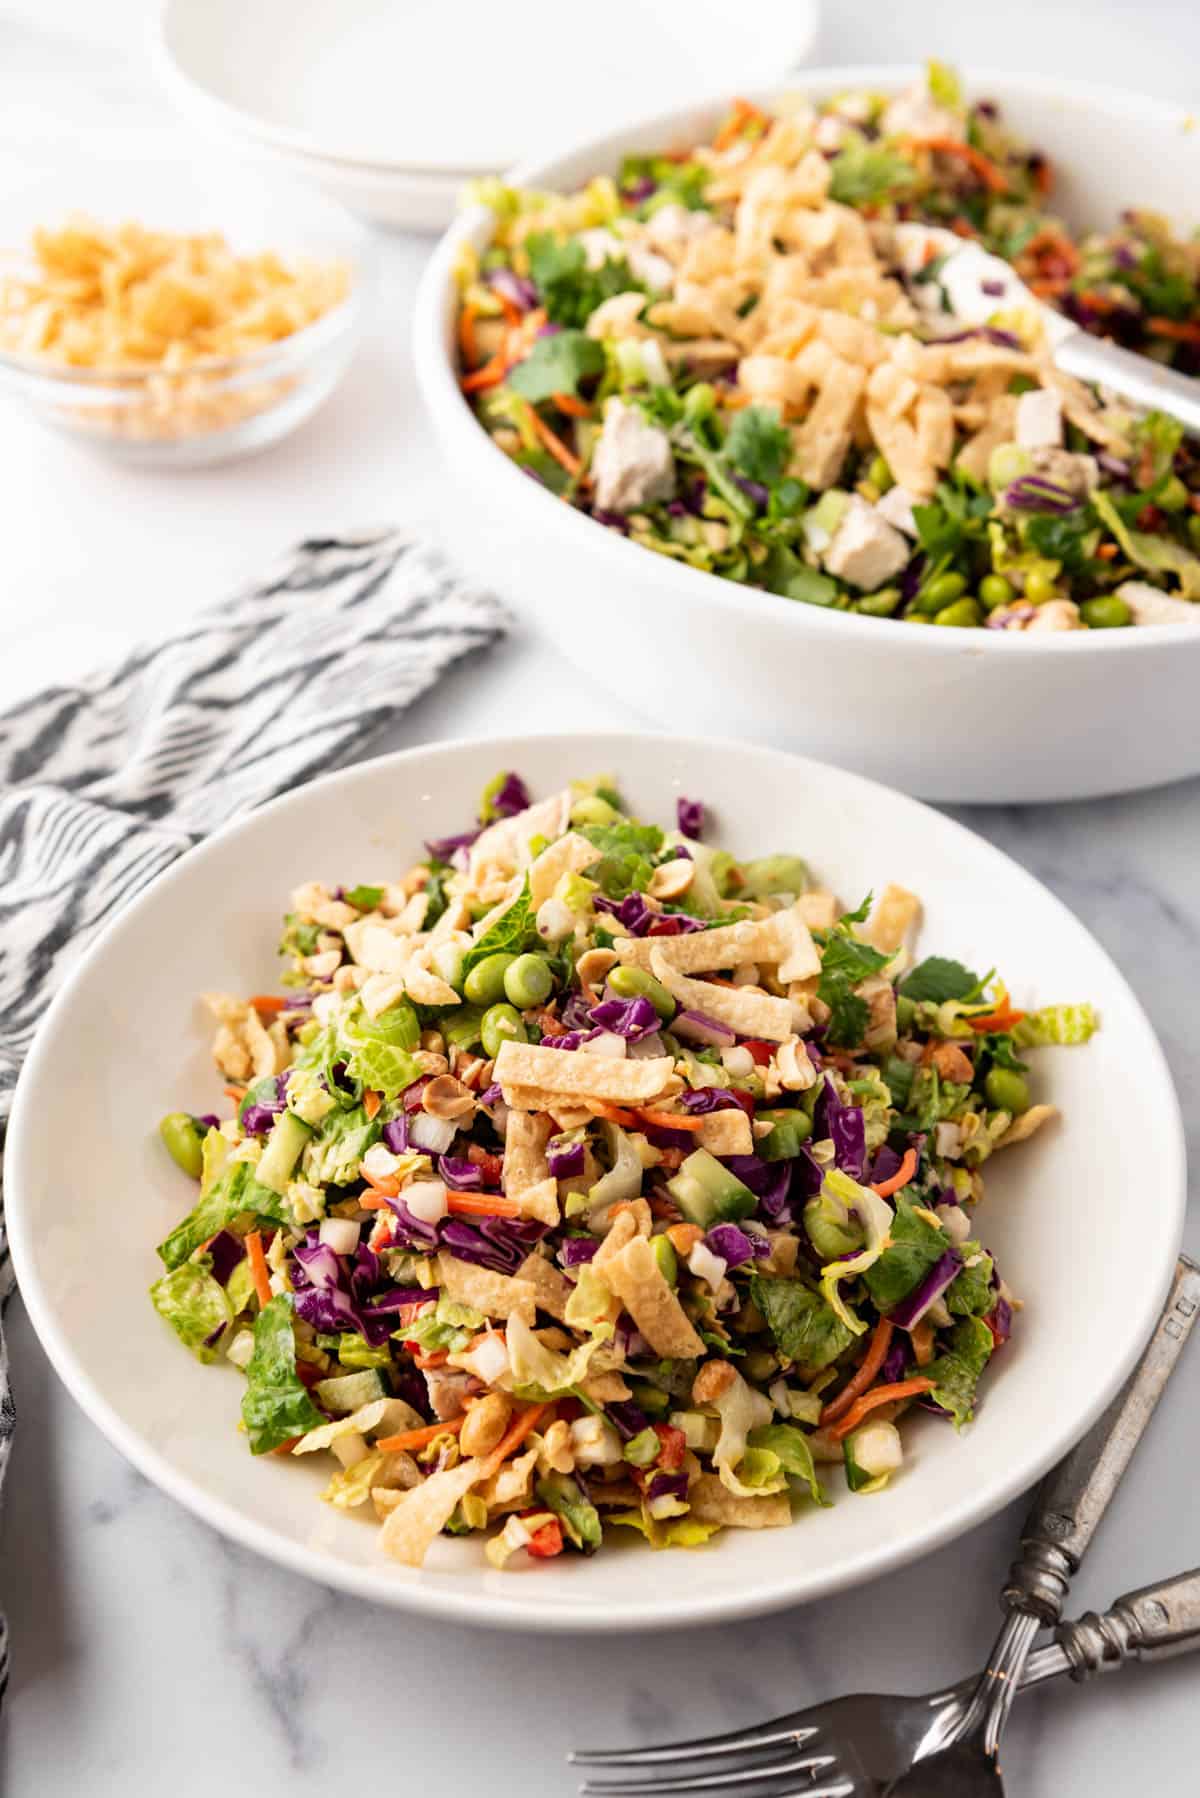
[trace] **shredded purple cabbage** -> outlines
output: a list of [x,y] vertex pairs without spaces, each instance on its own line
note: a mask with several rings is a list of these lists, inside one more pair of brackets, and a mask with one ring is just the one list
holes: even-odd
[[505,1274],[513,1275],[534,1246],[546,1234],[546,1226],[532,1219],[482,1218],[474,1225],[450,1216],[439,1227],[440,1242],[455,1258]]
[[206,1251],[211,1259],[213,1276],[222,1287],[226,1284],[234,1268],[244,1259],[246,1253],[244,1240],[231,1232],[223,1229],[211,1240]]
[[898,1303],[889,1314],[889,1320],[899,1328],[909,1330],[915,1326],[956,1277],[962,1265],[962,1256],[951,1247],[942,1256],[916,1288]]
[[664,913],[653,910],[642,893],[634,892],[618,903],[599,895],[594,895],[593,904],[596,910],[615,916],[631,936],[670,935],[689,933],[707,928],[706,921],[681,913]]
[[556,1179],[570,1178],[582,1174],[585,1166],[585,1149],[582,1140],[563,1144],[556,1147],[552,1139],[547,1150],[547,1166],[549,1174]]
[[478,1163],[459,1157],[442,1154],[438,1160],[438,1171],[445,1185],[453,1190],[472,1191],[482,1190],[484,1184],[482,1170]]
[[705,826],[705,807],[702,801],[688,799],[680,795],[676,802],[676,809],[678,829],[685,836],[697,841],[701,836]]
[[590,1009],[588,1017],[600,1030],[613,1033],[628,1041],[635,1042],[658,1031],[660,1021],[658,1013],[648,999],[638,995],[630,1000],[611,995]]
[[598,1239],[582,1237],[568,1237],[560,1245],[559,1258],[564,1268],[582,1265],[591,1261],[600,1245]]
[[527,809],[531,803],[529,791],[521,777],[514,772],[508,771],[497,791],[490,796],[489,803],[494,817],[500,819],[512,817]]
[[764,1238],[747,1233],[733,1223],[722,1223],[710,1229],[705,1238],[706,1244],[713,1254],[722,1258],[730,1270],[756,1259],[769,1257],[771,1250],[769,1242]]
[[426,840],[425,847],[431,859],[445,863],[451,863],[457,851],[470,849],[481,833],[481,828],[477,827],[464,832],[437,839]]

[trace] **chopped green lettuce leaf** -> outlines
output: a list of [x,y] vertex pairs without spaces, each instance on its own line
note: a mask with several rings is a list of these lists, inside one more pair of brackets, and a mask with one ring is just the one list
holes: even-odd
[[924,1370],[924,1374],[936,1382],[929,1396],[952,1415],[957,1428],[972,1420],[977,1382],[993,1350],[994,1340],[988,1327],[979,1318],[969,1317],[958,1324],[951,1333],[948,1348]]
[[941,1258],[950,1245],[945,1233],[918,1213],[902,1193],[897,1200],[896,1213],[890,1231],[891,1241],[876,1263],[864,1276],[868,1290],[877,1307],[885,1313],[915,1289]]
[[751,1430],[748,1440],[750,1450],[767,1450],[777,1457],[786,1474],[806,1484],[813,1502],[823,1507],[829,1502],[816,1474],[809,1438],[802,1430],[791,1424],[771,1424]]
[[529,881],[527,875],[521,890],[514,901],[483,935],[464,952],[461,971],[463,979],[475,965],[495,953],[502,952],[517,954],[540,946],[535,916],[531,902]]
[[1084,1003],[1054,1005],[1029,1013],[1015,1025],[1011,1035],[1017,1045],[1025,1048],[1052,1045],[1074,1045],[1086,1042],[1099,1027],[1099,1018],[1093,1006]]
[[290,1222],[283,1198],[255,1180],[252,1166],[247,1160],[228,1162],[219,1178],[202,1196],[192,1211],[159,1247],[157,1252],[170,1272],[187,1261],[200,1246],[243,1213],[281,1223]]
[[225,1289],[212,1277],[210,1257],[184,1262],[155,1282],[150,1289],[151,1300],[159,1314],[169,1323],[184,1344],[203,1362],[213,1362],[216,1352],[215,1346],[207,1346],[207,1339],[232,1321],[234,1313]]
[[252,1454],[261,1455],[324,1424],[325,1420],[297,1375],[291,1297],[286,1293],[275,1296],[261,1311],[255,1323],[253,1353],[246,1369],[247,1387],[242,1400],[242,1417]]
[[765,1320],[776,1345],[785,1357],[815,1374],[831,1364],[852,1344],[853,1335],[821,1295],[798,1278],[774,1278],[756,1274],[751,1279],[752,1298]]

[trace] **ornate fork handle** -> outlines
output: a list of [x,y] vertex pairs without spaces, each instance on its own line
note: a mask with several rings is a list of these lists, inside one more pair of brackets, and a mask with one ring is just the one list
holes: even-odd
[[1119,1598],[1104,1614],[1090,1612],[1057,1627],[1055,1644],[1030,1655],[1022,1683],[1022,1690],[1065,1672],[1079,1682],[1103,1673],[1117,1672],[1131,1661],[1152,1663],[1200,1649],[1200,1568],[1145,1587]]
[[1050,1476],[1040,1490],[1023,1532],[1021,1557],[1013,1564],[1001,1599],[1006,1609],[1030,1612],[1052,1627],[1059,1623],[1067,1588],[1137,1446],[1200,1311],[1200,1265],[1181,1255],[1164,1312],[1136,1371],[1108,1410]]

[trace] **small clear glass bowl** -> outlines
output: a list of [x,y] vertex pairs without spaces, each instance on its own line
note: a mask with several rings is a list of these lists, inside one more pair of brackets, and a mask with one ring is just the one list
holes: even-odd
[[36,170],[4,205],[5,241],[23,246],[4,260],[25,260],[34,227],[58,228],[71,213],[84,213],[112,227],[128,220],[171,232],[220,231],[236,252],[276,251],[281,257],[343,262],[351,280],[346,297],[306,327],[267,345],[225,357],[198,360],[176,370],[163,367],[111,370],[65,365],[42,357],[0,350],[0,389],[25,405],[38,421],[123,462],[167,468],[212,465],[272,445],[310,416],[332,392],[353,355],[365,316],[371,269],[370,240],[360,226],[330,200],[286,182],[265,179],[239,164],[156,161],[150,166],[103,155],[83,169],[78,165]]

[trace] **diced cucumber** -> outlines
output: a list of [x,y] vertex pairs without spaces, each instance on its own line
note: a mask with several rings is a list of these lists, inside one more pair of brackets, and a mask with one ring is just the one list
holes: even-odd
[[686,1158],[675,1175],[667,1183],[667,1190],[687,1219],[706,1230],[718,1221],[734,1221],[752,1214],[757,1204],[756,1195],[708,1152],[699,1149]]
[[326,1410],[341,1414],[349,1414],[363,1406],[387,1395],[380,1373],[374,1369],[366,1369],[359,1372],[325,1379],[316,1383],[315,1390],[317,1399]]
[[756,1142],[756,1150],[760,1157],[769,1161],[793,1158],[799,1154],[802,1146],[812,1135],[812,1121],[805,1112],[797,1109],[759,1111],[756,1115],[756,1121],[769,1123],[772,1127],[769,1135]]
[[255,1170],[255,1176],[259,1183],[280,1195],[284,1193],[301,1154],[312,1133],[309,1127],[293,1112],[285,1111],[277,1118]]

